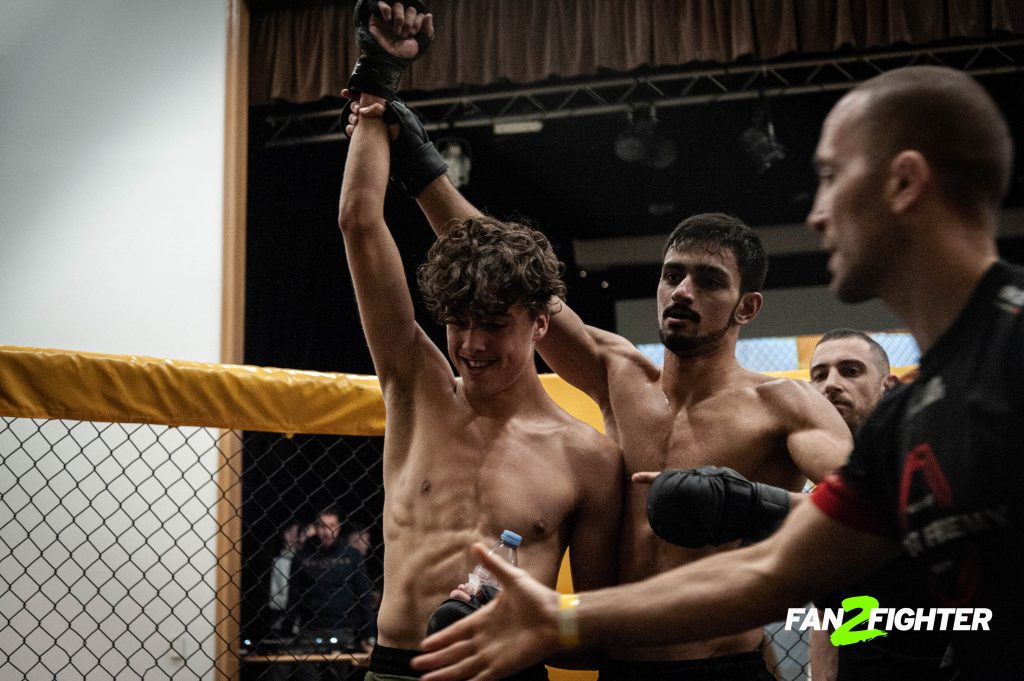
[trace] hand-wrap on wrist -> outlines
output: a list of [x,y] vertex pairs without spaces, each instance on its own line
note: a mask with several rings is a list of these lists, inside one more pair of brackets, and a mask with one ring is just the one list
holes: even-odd
[[[363,92],[391,100],[396,97],[402,77],[410,64],[425,53],[431,41],[423,32],[418,32],[414,37],[418,45],[417,56],[408,59],[395,56],[382,47],[370,31],[370,17],[375,16],[380,17],[377,0],[357,0],[354,15],[356,37],[361,51],[348,82],[347,87],[355,96]],[[403,4],[413,7],[421,14],[426,12],[426,7],[422,0],[406,0]],[[392,5],[396,0],[384,0]]]
[[387,124],[399,124],[399,134],[391,145],[391,181],[412,198],[419,195],[433,180],[447,172],[448,166],[429,138],[424,127],[416,115],[399,100],[389,101],[382,118]]

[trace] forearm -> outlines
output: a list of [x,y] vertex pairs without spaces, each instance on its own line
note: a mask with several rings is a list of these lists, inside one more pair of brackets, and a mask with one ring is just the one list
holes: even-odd
[[[371,220],[381,221],[383,217],[384,198],[387,188],[389,168],[388,138],[385,125],[378,119],[369,118],[360,124],[354,132],[349,147],[342,185],[339,219],[343,231]],[[366,105],[382,100],[365,94],[360,99]]]
[[736,551],[725,551],[640,582],[581,595],[578,613],[581,638],[585,645],[599,645],[626,640],[639,645],[699,640],[745,630],[782,617],[787,607],[798,607],[816,596],[860,577],[899,550],[899,544],[891,539],[856,531],[828,518],[812,503],[803,503],[789,515],[781,530],[763,542]]
[[822,630],[812,630],[809,648],[809,655],[812,675],[815,681],[835,681],[837,672],[838,658],[838,649],[829,641],[830,631]]
[[627,641],[633,645],[659,645],[701,640],[749,629],[780,617],[787,605],[801,599],[788,597],[769,573],[764,562],[747,560],[745,554],[760,551],[760,545],[721,553],[644,581],[582,594],[577,612],[581,642],[585,646],[605,647]]
[[430,183],[416,198],[421,210],[427,218],[435,234],[439,235],[444,234],[453,222],[461,222],[467,218],[481,215],[481,212],[466,199],[451,182],[447,175],[441,175]]

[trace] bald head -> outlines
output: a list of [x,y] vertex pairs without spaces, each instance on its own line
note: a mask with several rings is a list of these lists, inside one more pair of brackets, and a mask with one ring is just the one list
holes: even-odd
[[897,379],[891,374],[888,357],[884,349],[868,335],[860,331],[844,328],[830,331],[819,340],[811,359],[810,376],[812,385],[833,404],[852,432],[856,432],[865,421],[886,392],[896,385]]
[[1012,140],[1008,126],[997,106],[985,90],[967,74],[947,67],[915,66],[886,72],[858,86],[844,98],[861,104],[859,124],[864,126],[864,139],[870,141],[870,153],[879,162],[887,162],[903,150],[917,150],[927,161],[943,194],[952,206],[966,216],[976,217],[1000,208],[1009,186],[1012,163]]

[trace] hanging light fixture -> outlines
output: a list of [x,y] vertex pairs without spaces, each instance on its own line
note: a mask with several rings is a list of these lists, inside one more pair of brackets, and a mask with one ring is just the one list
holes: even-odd
[[617,157],[624,162],[633,163],[641,162],[650,167],[661,170],[668,169],[677,159],[677,148],[674,141],[658,133],[658,121],[653,104],[631,109],[627,114],[628,125],[617,137],[614,143],[614,150]]

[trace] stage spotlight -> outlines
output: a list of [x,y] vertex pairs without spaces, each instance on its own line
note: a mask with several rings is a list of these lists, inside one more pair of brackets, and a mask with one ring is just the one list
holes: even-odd
[[753,161],[759,174],[766,172],[776,163],[786,158],[788,151],[776,138],[772,115],[767,100],[763,98],[761,106],[755,114],[750,126],[740,134],[740,141],[745,150]]
[[454,137],[439,138],[435,143],[439,153],[448,165],[447,174],[453,185],[457,188],[463,187],[469,183],[472,163],[472,156],[471,147],[466,139]]
[[678,154],[675,141],[657,133],[658,121],[653,105],[633,109],[627,114],[628,125],[617,137],[614,143],[614,150],[617,157],[624,162],[631,163],[643,162],[647,166],[660,170],[666,169],[674,163]]

